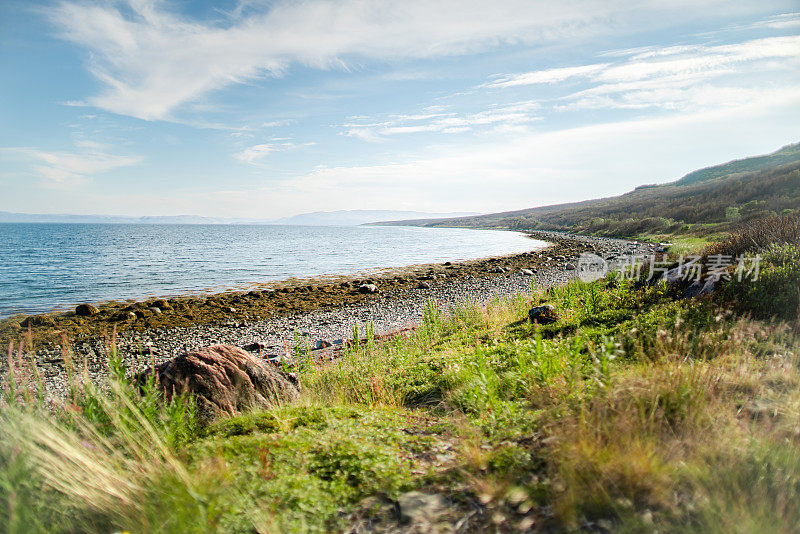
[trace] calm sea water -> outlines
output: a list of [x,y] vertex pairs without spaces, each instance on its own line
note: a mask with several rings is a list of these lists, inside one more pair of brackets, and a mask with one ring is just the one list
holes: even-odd
[[217,225],[37,224],[0,224],[0,314],[29,313],[68,308],[78,303],[160,296],[228,289],[289,278],[351,273],[377,268],[474,258],[533,250],[542,244],[515,232],[462,229],[436,229],[405,227],[330,227]]

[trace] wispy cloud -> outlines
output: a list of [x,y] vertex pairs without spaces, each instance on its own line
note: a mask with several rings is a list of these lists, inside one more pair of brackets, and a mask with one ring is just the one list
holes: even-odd
[[395,135],[429,132],[448,133],[460,133],[478,130],[507,131],[514,127],[518,130],[522,126],[541,119],[535,112],[541,107],[536,101],[523,101],[504,105],[496,105],[482,111],[472,113],[434,112],[429,108],[418,114],[402,115],[393,115],[384,120],[376,122],[353,121],[342,125],[346,135],[372,141]]
[[502,76],[494,80],[483,85],[483,87],[509,87],[540,84],[550,84],[564,81],[571,78],[580,78],[587,77],[600,72],[607,68],[610,64],[606,63],[604,64],[586,65],[574,67],[568,67],[547,69],[512,75]]
[[84,140],[76,143],[76,150],[70,151],[50,151],[28,147],[6,147],[0,148],[0,154],[22,160],[23,164],[28,165],[28,172],[40,178],[42,186],[61,189],[73,187],[87,183],[95,176],[120,168],[135,165],[142,161],[142,157],[134,156],[113,154],[108,152],[110,147],[100,143]]
[[274,138],[268,143],[253,145],[241,151],[234,154],[234,158],[244,163],[255,165],[262,162],[268,156],[276,152],[280,152],[294,149],[305,146],[313,146],[313,142],[297,144],[288,139]]
[[554,109],[606,109],[617,108],[640,109],[651,107],[669,109],[708,108],[740,105],[749,101],[758,92],[763,90],[763,73],[784,73],[778,77],[773,76],[770,85],[792,89],[798,83],[797,68],[800,64],[800,36],[780,36],[722,45],[687,45],[664,47],[646,47],[608,53],[606,57],[619,57],[617,61],[573,67],[540,70],[505,76],[484,85],[495,88],[507,88],[516,86],[562,82],[569,79],[578,79],[589,87],[564,95]]
[[638,30],[644,20],[653,27],[680,16],[682,9],[691,4],[695,18],[714,13],[720,0],[705,2],[701,7],[691,0],[672,0],[651,6],[618,0],[596,2],[589,0],[550,1],[508,0],[494,4],[490,10],[483,0],[388,0],[372,3],[355,0],[310,0],[303,2],[278,1],[251,6],[220,21],[197,21],[170,10],[167,3],[157,0],[129,0],[125,2],[94,3],[62,1],[46,12],[64,38],[88,50],[88,69],[104,88],[99,94],[87,98],[84,103],[112,112],[149,120],[174,119],[176,109],[189,102],[195,102],[213,90],[265,76],[282,76],[295,63],[323,69],[346,67],[350,58],[386,61],[407,58],[426,58],[469,53],[508,43],[549,43],[566,37],[585,39],[604,33]]

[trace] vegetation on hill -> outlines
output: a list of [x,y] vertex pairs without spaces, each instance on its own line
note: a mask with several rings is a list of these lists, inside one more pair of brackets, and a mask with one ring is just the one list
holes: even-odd
[[621,196],[588,201],[471,217],[441,220],[408,221],[404,223],[428,226],[497,227],[516,229],[560,230],[606,236],[648,238],[675,235],[717,236],[757,219],[800,211],[800,144],[788,146],[773,154],[740,160],[690,173],[678,181],[663,185],[643,186]]
[[[111,345],[109,352],[110,383],[100,389],[82,380],[78,361],[70,400],[56,406],[43,401],[35,370],[24,352],[16,353],[0,413],[0,522],[11,532],[267,532],[413,528],[428,532],[443,526],[473,531],[579,529],[620,531],[791,532],[800,522],[800,452],[797,422],[800,417],[800,243],[787,222],[778,242],[734,237],[729,250],[763,254],[759,279],[724,282],[715,294],[698,299],[682,299],[682,286],[616,277],[527,293],[481,306],[469,303],[443,309],[431,302],[417,330],[381,343],[371,340],[351,347],[336,362],[315,362],[309,354],[297,353],[301,398],[293,403],[221,420],[209,427],[199,428],[190,398],[163,402],[150,383],[139,389],[129,384]],[[560,316],[554,324],[536,325],[524,320],[531,305],[552,304]]]
[[786,146],[771,154],[736,160],[724,164],[706,168],[687,174],[674,184],[678,185],[687,185],[728,176],[739,173],[760,171],[800,161],[800,143]]

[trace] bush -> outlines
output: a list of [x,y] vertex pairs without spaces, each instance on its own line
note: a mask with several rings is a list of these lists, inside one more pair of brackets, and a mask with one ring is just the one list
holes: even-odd
[[746,224],[723,241],[709,245],[704,252],[707,255],[729,255],[734,258],[745,253],[756,253],[766,249],[774,244],[800,244],[800,216],[793,214],[760,219]]
[[765,319],[775,317],[789,321],[797,321],[800,307],[800,246],[795,245],[773,246],[765,253],[761,266],[758,279],[754,281],[747,279],[740,280],[734,279],[723,286],[722,297],[729,300],[734,300],[743,310],[751,313],[756,317]]

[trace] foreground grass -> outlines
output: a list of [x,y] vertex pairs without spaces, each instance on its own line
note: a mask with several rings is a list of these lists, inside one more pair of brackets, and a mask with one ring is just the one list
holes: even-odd
[[[445,309],[431,302],[418,330],[377,345],[372,340],[351,349],[338,361],[323,364],[303,356],[297,370],[303,390],[300,402],[220,421],[208,429],[196,426],[190,398],[163,405],[153,387],[133,391],[112,352],[110,364],[118,379],[102,392],[79,382],[69,403],[52,407],[37,396],[35,370],[18,354],[0,420],[0,522],[10,532],[134,531],[141,532],[263,532],[344,530],[358,524],[390,529],[405,525],[392,504],[411,491],[444,496],[448,505],[435,517],[438,527],[509,530],[599,528],[626,531],[791,532],[800,521],[800,365],[796,292],[800,281],[796,248],[771,248],[759,282],[726,285],[714,299],[680,301],[677,288],[615,280],[573,284],[479,306],[469,303]],[[522,321],[531,306],[545,301],[557,307],[561,318],[554,325],[538,326]]]

